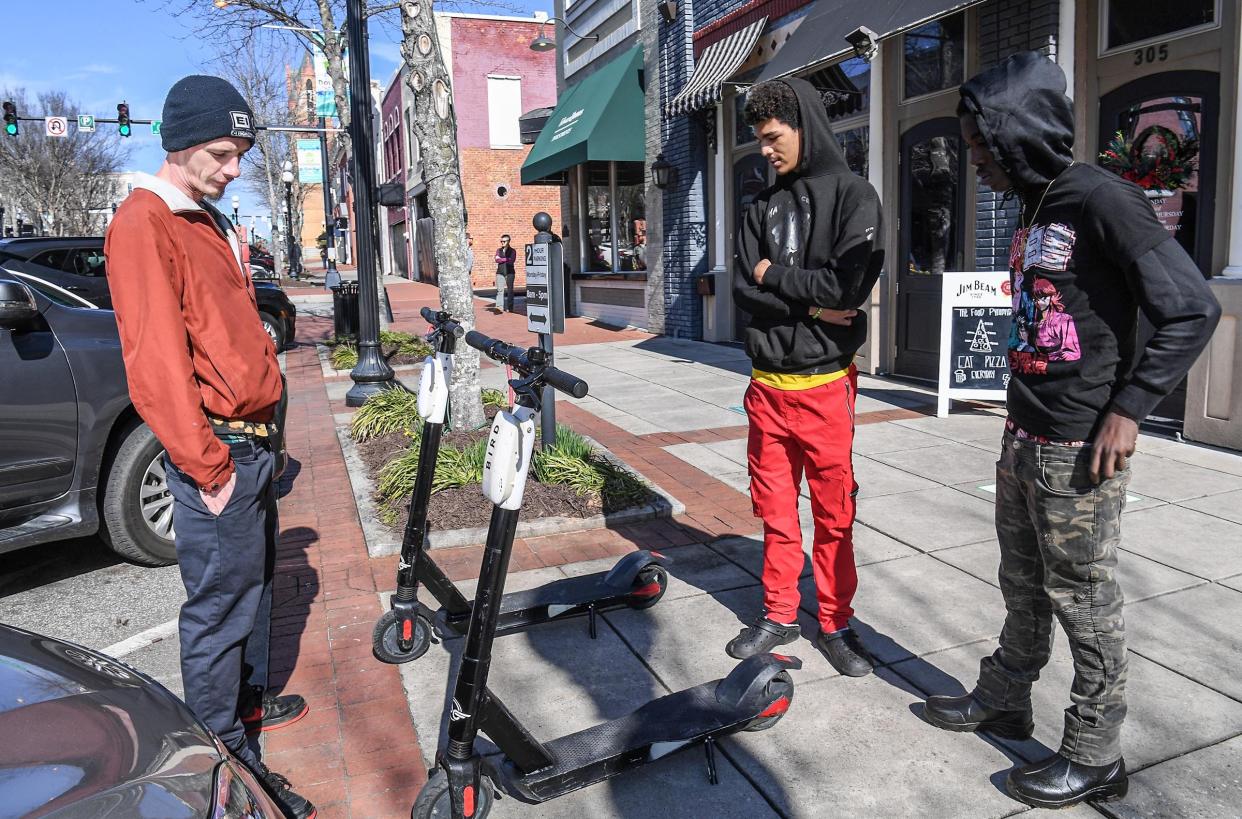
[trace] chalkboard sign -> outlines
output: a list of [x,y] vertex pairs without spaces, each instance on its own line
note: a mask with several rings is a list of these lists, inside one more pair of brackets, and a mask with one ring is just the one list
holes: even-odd
[[940,362],[937,415],[942,418],[948,414],[950,399],[1004,399],[1009,379],[1007,352],[1012,312],[1009,278],[1006,272],[985,272],[981,273],[945,273],[942,278]]

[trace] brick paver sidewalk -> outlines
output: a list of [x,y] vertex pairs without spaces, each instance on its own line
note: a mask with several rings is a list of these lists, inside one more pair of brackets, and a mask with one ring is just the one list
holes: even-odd
[[[286,428],[291,463],[284,479],[273,630],[273,683],[306,697],[313,711],[302,722],[265,736],[265,759],[273,769],[289,776],[297,790],[316,802],[321,817],[377,818],[406,816],[426,776],[426,762],[421,755],[398,670],[372,658],[371,629],[383,610],[377,592],[394,588],[397,557],[369,560],[332,414],[345,410],[341,402],[330,402],[313,342],[330,334],[330,320],[308,316],[298,321],[301,344],[286,354],[290,397]],[[511,572],[626,554],[637,548],[668,548],[759,529],[747,496],[664,450],[670,445],[744,439],[747,427],[642,435],[631,434],[566,401],[558,405],[560,421],[586,432],[686,505],[686,514],[676,519],[515,541]],[[393,299],[402,329],[421,330],[416,309],[436,298],[434,287],[411,285],[397,288]],[[436,551],[436,560],[454,580],[476,578],[483,548],[478,545]],[[648,337],[635,331],[615,331],[575,319],[561,344]],[[526,325],[523,315],[498,316],[479,310],[480,330],[505,338],[519,338]],[[859,414],[858,424],[919,416],[918,411],[898,410]]]

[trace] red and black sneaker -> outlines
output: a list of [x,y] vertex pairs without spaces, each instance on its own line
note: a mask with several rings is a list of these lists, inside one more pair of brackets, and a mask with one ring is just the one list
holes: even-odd
[[304,698],[296,694],[276,696],[267,693],[256,687],[247,688],[243,694],[239,713],[247,734],[252,734],[276,729],[292,724],[306,715],[309,711],[309,707]]

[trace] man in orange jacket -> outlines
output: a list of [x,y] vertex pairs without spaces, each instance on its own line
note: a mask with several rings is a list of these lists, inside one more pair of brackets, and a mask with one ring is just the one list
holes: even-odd
[[276,697],[266,692],[271,596],[277,526],[271,423],[283,389],[275,350],[259,320],[253,287],[241,261],[241,246],[232,224],[211,204],[241,172],[240,159],[255,141],[252,109],[232,85],[219,77],[189,76],[175,83],[164,104],[161,135],[167,157],[156,175],[142,177],[117,211],[106,238],[107,271],[133,405],[164,445],[167,482],[173,496],[177,554],[187,598],[180,615],[181,667],[186,703],[256,775],[272,796],[292,817],[314,817],[315,807],[291,789],[287,780],[266,768],[247,744],[246,734],[290,724],[308,711],[304,698],[294,695]]

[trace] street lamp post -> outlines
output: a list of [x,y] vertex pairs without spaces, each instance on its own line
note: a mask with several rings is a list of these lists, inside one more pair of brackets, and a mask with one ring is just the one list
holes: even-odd
[[299,271],[299,263],[295,257],[295,248],[292,224],[292,184],[293,180],[292,163],[288,161],[283,164],[282,179],[285,188],[286,242],[289,275],[297,280]]
[[233,220],[234,226],[239,226],[239,214],[240,196],[234,195],[231,200],[233,215]]
[[324,203],[326,248],[325,287],[329,289],[340,284],[340,276],[336,267],[335,228],[333,221],[329,180],[329,160],[326,131],[326,118],[321,115],[318,119],[320,148],[322,171],[322,187]]
[[379,308],[374,225],[376,218],[375,197],[374,149],[367,27],[362,0],[348,0],[346,5],[351,97],[350,137],[352,144],[353,179],[358,250],[356,262],[359,292],[359,327],[358,362],[350,375],[355,384],[345,396],[348,407],[359,407],[371,396],[395,386],[393,372],[382,356],[379,341]]

